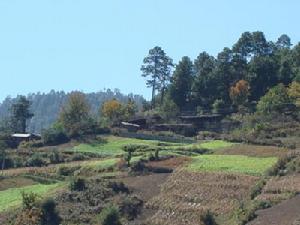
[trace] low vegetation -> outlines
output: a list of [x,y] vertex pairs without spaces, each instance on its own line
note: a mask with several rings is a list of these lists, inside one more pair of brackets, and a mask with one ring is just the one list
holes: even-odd
[[234,173],[240,173],[252,175],[263,175],[266,171],[268,169],[274,165],[278,159],[275,157],[260,158],[237,155],[201,155],[194,158],[191,164],[187,166],[187,169],[193,171],[221,172]]
[[15,188],[10,188],[6,190],[2,191],[0,191],[0,212],[7,210],[12,207],[19,206],[22,202],[22,192],[28,193],[26,192],[33,192],[38,195],[42,197],[43,196],[49,194],[49,192],[53,191],[57,188],[61,187],[62,183],[55,183],[57,184],[52,184],[48,185],[40,184],[32,185],[23,187]]

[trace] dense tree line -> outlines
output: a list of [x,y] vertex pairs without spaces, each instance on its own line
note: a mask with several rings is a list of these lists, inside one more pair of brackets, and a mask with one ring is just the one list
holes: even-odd
[[[63,107],[66,103],[70,95],[69,93],[52,91],[48,93],[43,93],[29,94],[27,97],[28,105],[30,102],[30,111],[33,115],[27,118],[27,131],[35,133],[41,133],[42,130],[47,128],[51,126],[58,118],[61,111]],[[145,101],[143,97],[139,95],[135,95],[131,94],[127,95],[122,94],[119,90],[113,90],[108,89],[108,90],[95,93],[90,93],[85,95],[90,108],[90,112],[92,117],[99,117],[99,109],[103,103],[107,101],[112,99],[116,99],[122,103],[127,103],[130,98],[136,103],[138,107],[141,107],[144,101]],[[12,106],[17,103],[21,96],[19,96],[16,98],[7,97],[0,105],[0,120],[3,126],[0,127],[6,127],[5,123],[9,122],[7,118],[11,118],[12,114]],[[24,131],[23,126],[18,125],[20,129],[16,129],[21,132]]]
[[[293,81],[300,81],[300,43],[292,47],[291,39],[285,34],[280,36],[276,42],[266,40],[264,33],[259,31],[255,32],[244,32],[235,44],[230,48],[226,47],[215,57],[205,52],[200,53],[194,61],[185,55],[175,67],[174,71],[171,74],[172,65],[172,61],[160,47],[156,47],[150,50],[141,69],[143,76],[147,76],[151,78],[147,83],[154,90],[158,90],[158,94],[152,99],[161,98],[165,100],[174,102],[181,111],[194,110],[201,108],[207,111],[212,110],[214,105],[221,105],[225,108],[237,108],[252,103],[256,103],[267,93],[269,89],[281,83],[286,86]],[[157,78],[166,73],[168,83],[163,83]],[[162,85],[164,89],[159,89]],[[157,62],[158,57],[161,61]],[[160,68],[159,72],[156,68]]]

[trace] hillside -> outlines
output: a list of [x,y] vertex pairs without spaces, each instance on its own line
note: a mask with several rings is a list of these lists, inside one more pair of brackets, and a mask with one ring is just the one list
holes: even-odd
[[[69,94],[62,91],[58,92],[53,90],[48,93],[34,93],[27,96],[32,103],[31,108],[31,112],[35,115],[28,123],[28,131],[35,133],[40,133],[42,129],[47,128],[55,121],[63,104],[65,103]],[[121,93],[119,90],[115,89],[114,91],[108,89],[105,91],[101,91],[94,93],[90,93],[86,94],[87,99],[91,107],[91,112],[96,115],[97,114],[102,103],[113,98],[115,98],[121,102],[127,102],[129,98],[134,100],[138,106],[141,106],[144,100],[143,96],[131,94],[127,95]],[[12,103],[16,101],[16,98],[7,97],[0,105],[0,120],[6,118],[9,114],[9,110]]]

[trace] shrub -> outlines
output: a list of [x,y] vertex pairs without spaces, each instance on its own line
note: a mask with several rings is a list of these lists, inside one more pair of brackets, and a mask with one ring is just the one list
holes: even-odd
[[283,173],[285,169],[287,164],[294,158],[295,158],[295,155],[287,155],[289,156],[285,156],[280,158],[279,159],[275,165],[268,170],[266,171],[267,175],[271,176],[282,175],[282,173]]
[[13,162],[14,160],[14,166],[15,168],[22,167],[26,166],[26,162],[24,162],[24,161],[21,157],[17,156],[18,157],[14,157]]
[[50,155],[49,157],[50,161],[50,163],[55,164],[59,163],[64,162],[64,160],[61,154],[56,150],[54,150]]
[[148,154],[148,160],[151,161],[155,161],[156,158],[155,157],[152,152]]
[[216,225],[216,223],[213,215],[210,211],[206,211],[205,213],[200,216],[200,221],[205,225]]
[[32,192],[27,193],[25,192],[21,192],[22,197],[22,201],[23,209],[31,209],[36,206],[37,201],[38,199],[38,195]]
[[127,162],[127,166],[130,167],[130,162],[132,157],[132,153],[136,151],[137,147],[137,145],[133,145],[129,144],[130,145],[126,145],[122,147],[123,149],[126,153],[124,156],[124,160]]
[[198,133],[196,139],[199,140],[207,140],[216,139],[220,139],[220,137],[221,135],[215,132],[205,131],[201,131],[199,132]]
[[47,162],[43,159],[41,155],[37,153],[34,153],[27,161],[27,166],[36,167],[41,167],[47,165]]
[[226,106],[224,101],[220,99],[216,99],[213,104],[212,106],[213,108],[213,113],[221,113],[224,109]]
[[84,191],[86,188],[86,183],[85,179],[76,177],[77,178],[72,179],[70,183],[69,187],[71,191]]
[[44,144],[49,145],[56,145],[68,142],[69,140],[66,134],[63,129],[59,126],[55,126],[53,127],[43,131],[42,134],[42,139],[44,143]]
[[80,169],[82,167],[78,166],[72,166],[74,167],[68,166],[60,166],[58,169],[57,173],[59,174],[57,175],[64,176],[73,176],[75,171]]
[[253,199],[261,193],[264,186],[265,186],[266,182],[263,178],[262,180],[261,180],[252,188],[250,196],[251,196],[251,199]]
[[2,169],[7,169],[15,167],[15,161],[11,158],[7,156],[6,158],[5,156],[4,163],[5,164],[1,164],[3,163],[3,156],[0,156],[0,168],[1,170],[3,165],[5,167]]
[[109,186],[114,192],[119,193],[129,193],[129,189],[127,188],[123,182],[111,182],[108,184],[108,188]]
[[81,161],[86,159],[87,158],[84,154],[80,153],[78,153],[74,154],[71,158],[71,161]]
[[59,225],[61,221],[61,219],[56,209],[56,205],[55,201],[51,198],[47,198],[49,199],[44,200],[41,204],[42,215],[41,222],[42,225]]
[[147,169],[146,168],[145,164],[141,161],[140,160],[138,161],[133,163],[130,168],[130,172],[133,173],[138,173],[143,172]]
[[33,141],[22,141],[19,145],[18,147],[21,148],[27,149],[34,148],[38,148],[43,146],[43,142],[39,140],[37,141],[31,140]]
[[101,211],[100,216],[100,224],[103,225],[121,225],[119,212],[117,208],[113,206],[108,206]]
[[126,197],[120,204],[120,210],[121,214],[125,216],[128,220],[133,220],[138,216],[141,211],[141,208],[143,204],[143,201],[134,196],[135,197]]

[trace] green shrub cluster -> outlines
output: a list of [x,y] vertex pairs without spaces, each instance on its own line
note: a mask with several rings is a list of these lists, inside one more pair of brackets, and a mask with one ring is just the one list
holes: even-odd
[[120,218],[120,216],[118,208],[114,206],[108,206],[101,211],[100,216],[100,224],[103,225],[121,225]]

